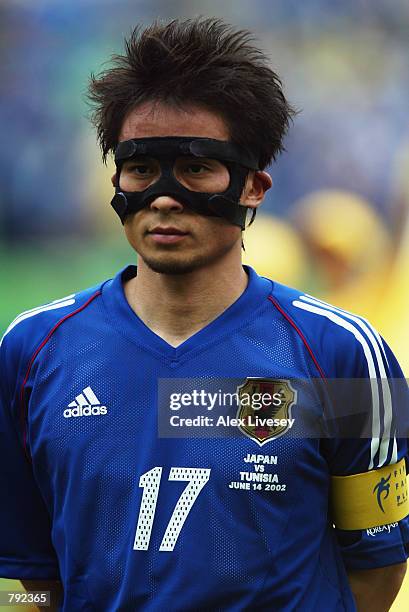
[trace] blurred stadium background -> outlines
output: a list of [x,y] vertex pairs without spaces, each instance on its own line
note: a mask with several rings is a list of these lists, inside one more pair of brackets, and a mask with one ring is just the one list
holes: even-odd
[[[287,151],[271,169],[274,184],[255,223],[245,234],[246,260],[261,273],[366,316],[379,329],[397,355],[407,376],[409,371],[409,93],[409,4],[407,0],[344,0],[338,3],[321,0],[61,0],[0,0],[0,118],[2,141],[0,152],[0,242],[1,332],[19,312],[91,285],[110,276],[134,258],[109,202],[111,197],[110,175],[113,167],[104,168],[89,121],[84,96],[90,72],[98,72],[111,54],[122,50],[123,37],[138,23],[147,23],[158,17],[219,16],[236,25],[254,30],[282,78],[290,101],[300,112],[286,142]],[[409,577],[392,610],[409,610]],[[20,584],[0,580],[1,591]],[[3,492],[1,503],[7,503],[7,492]]]

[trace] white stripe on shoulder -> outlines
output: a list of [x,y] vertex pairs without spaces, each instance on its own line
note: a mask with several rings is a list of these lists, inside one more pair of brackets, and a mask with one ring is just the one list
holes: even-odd
[[11,324],[15,323],[19,318],[24,316],[29,313],[43,310],[45,308],[53,304],[55,304],[73,299],[75,296],[75,294],[73,294],[57,299],[52,301],[52,302],[47,303],[22,312],[13,320]]
[[355,321],[364,329],[366,328],[371,331],[376,338],[380,346],[386,362],[389,366],[386,353],[384,348],[383,341],[380,335],[376,329],[370,324],[368,320],[355,314],[335,306],[308,294],[303,295],[299,298],[307,301],[307,300],[324,306],[332,310],[341,313]]
[[[374,328],[365,320],[344,310],[307,295],[299,298],[317,305],[322,305],[327,309],[337,313],[354,322],[364,331],[368,338],[374,351],[380,376],[384,406],[384,432],[382,437],[378,468],[385,464],[388,454],[393,414],[392,399],[387,375],[382,357],[379,350],[380,346],[387,362],[386,355],[381,338]],[[398,460],[392,456],[391,463],[394,463]]]
[[67,295],[66,297],[60,298],[57,300],[53,300],[52,302],[48,302],[45,304],[40,305],[42,306],[37,306],[34,308],[30,308],[29,310],[25,310],[16,316],[16,318],[11,322],[9,327],[14,324],[17,323],[20,318],[23,317],[25,318],[25,315],[31,312],[41,311],[48,306],[51,306],[51,304],[57,304],[60,302],[66,302],[67,300],[71,300],[74,296],[75,298],[75,293],[71,294],[73,295]]
[[74,294],[68,297],[60,299],[40,307],[34,308],[30,310],[24,312],[14,319],[14,321],[9,325],[4,334],[0,342],[0,347],[3,340],[8,333],[21,322],[38,314],[42,312],[58,309],[67,306],[69,306],[75,303]]
[[[379,459],[377,467],[381,467],[386,462],[387,458],[391,434],[392,412],[392,400],[383,361],[376,341],[370,329],[358,317],[336,308],[318,301],[308,296],[300,296],[301,301],[297,300],[293,301],[293,305],[304,310],[323,316],[352,333],[362,347],[367,361],[373,406],[372,425],[371,455],[368,469],[373,469],[375,456],[379,449]],[[379,399],[378,378],[375,367],[375,363],[367,339],[355,325],[359,327],[367,334],[375,353],[380,374],[380,379],[382,387],[384,406],[384,430],[381,441],[380,436],[380,406]],[[396,448],[395,444],[390,463],[396,462],[394,455]],[[354,325],[345,319],[353,321]]]

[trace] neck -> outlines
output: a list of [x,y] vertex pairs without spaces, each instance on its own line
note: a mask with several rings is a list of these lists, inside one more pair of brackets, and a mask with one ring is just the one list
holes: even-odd
[[241,264],[241,259],[236,257],[221,261],[186,274],[178,275],[170,275],[153,272],[141,258],[138,262],[138,274],[124,285],[125,295],[132,309],[151,330],[173,346],[177,346],[216,318],[241,296],[247,285],[248,278]]

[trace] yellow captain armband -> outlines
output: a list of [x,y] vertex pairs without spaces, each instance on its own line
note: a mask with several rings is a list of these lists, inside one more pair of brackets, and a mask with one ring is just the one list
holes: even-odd
[[346,476],[331,476],[331,492],[330,496],[332,516],[332,520],[336,527],[342,530],[358,530],[365,529],[399,521],[406,517],[409,513],[408,489],[406,475],[405,459],[401,459],[398,463],[363,473]]

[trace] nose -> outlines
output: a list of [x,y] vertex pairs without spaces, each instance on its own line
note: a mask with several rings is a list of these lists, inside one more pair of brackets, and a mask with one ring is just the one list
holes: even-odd
[[150,206],[151,210],[155,210],[159,212],[167,213],[174,212],[182,212],[184,208],[182,204],[173,198],[174,197],[163,195],[165,196],[160,196],[156,198],[151,202]]

